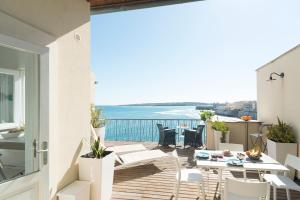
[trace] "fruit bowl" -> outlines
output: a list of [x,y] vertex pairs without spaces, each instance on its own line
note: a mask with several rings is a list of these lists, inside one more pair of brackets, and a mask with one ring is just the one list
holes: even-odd
[[260,160],[261,154],[261,152],[259,151],[249,150],[251,151],[246,151],[246,154],[250,160]]
[[250,155],[248,156],[250,160],[260,160],[261,155],[253,156]]

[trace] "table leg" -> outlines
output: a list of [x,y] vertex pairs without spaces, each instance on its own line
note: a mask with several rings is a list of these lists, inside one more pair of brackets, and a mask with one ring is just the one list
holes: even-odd
[[277,200],[277,189],[274,185],[273,188],[273,200]]
[[221,197],[222,195],[222,169],[220,169],[218,170],[219,182],[219,191]]
[[260,182],[261,182],[265,181],[263,179],[264,174],[266,174],[266,173],[265,169],[264,171],[258,170],[258,173]]

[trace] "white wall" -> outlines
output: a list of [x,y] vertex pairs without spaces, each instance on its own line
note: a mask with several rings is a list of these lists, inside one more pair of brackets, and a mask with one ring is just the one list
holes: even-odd
[[[288,52],[282,55],[273,61],[265,65],[257,70],[257,90],[258,120],[263,122],[272,123],[277,123],[277,116],[283,120],[291,124],[295,128],[297,136],[298,142],[299,144],[300,134],[300,116],[299,118],[300,109],[300,45],[299,45]],[[271,72],[275,72],[279,73],[284,72],[286,76],[282,79],[274,76],[277,80],[273,81],[265,81],[268,79]]]
[[[76,159],[82,150],[81,141],[84,137],[89,138],[90,130],[89,120],[90,92],[90,12],[89,3],[84,0],[28,0],[24,1],[12,0],[3,0],[0,4],[0,34],[7,35],[33,43],[49,47],[50,87],[50,111],[49,115],[50,119],[49,152],[50,150],[49,159],[50,180],[49,191],[54,199],[57,191],[76,179],[78,170]],[[79,41],[74,38],[75,34],[79,34],[81,39]],[[7,21],[6,19],[9,15],[15,19]]]
[[[56,53],[51,56],[58,58],[55,63],[51,63],[50,66],[56,66],[54,73],[54,88],[55,94],[54,105],[55,109],[54,118],[55,127],[52,139],[52,149],[54,153],[52,159],[54,163],[54,168],[49,167],[53,176],[53,188],[54,190],[56,185],[58,190],[78,178],[78,168],[76,162],[81,150],[81,141],[84,136],[89,141],[90,128],[89,124],[90,110],[90,44],[89,22],[59,38],[56,43],[51,45],[50,52],[52,47]],[[74,34],[81,34],[81,41],[74,40]]]
[[91,99],[90,97],[90,102],[93,104],[95,104],[95,99],[96,85],[97,85],[96,82],[97,82],[95,73],[93,72],[91,72],[90,85],[91,90],[90,95]]

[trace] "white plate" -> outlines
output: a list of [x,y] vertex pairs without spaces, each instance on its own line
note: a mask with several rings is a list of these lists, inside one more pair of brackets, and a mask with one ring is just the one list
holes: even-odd
[[227,164],[234,166],[243,166],[244,162],[243,160],[235,159],[229,159],[227,162]]

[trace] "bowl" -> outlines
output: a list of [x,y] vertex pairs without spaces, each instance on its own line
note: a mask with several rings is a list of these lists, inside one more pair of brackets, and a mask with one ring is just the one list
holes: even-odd
[[10,139],[20,137],[18,136],[24,132],[19,131],[21,132],[13,132],[1,133],[1,135],[3,138],[4,139]]
[[225,157],[229,157],[232,156],[231,151],[229,150],[225,150],[224,149],[223,154]]
[[253,156],[250,155],[248,156],[250,160],[260,160],[261,155]]
[[260,160],[261,154],[261,152],[259,151],[255,152],[252,150],[247,151],[245,152],[249,159],[252,160]]

